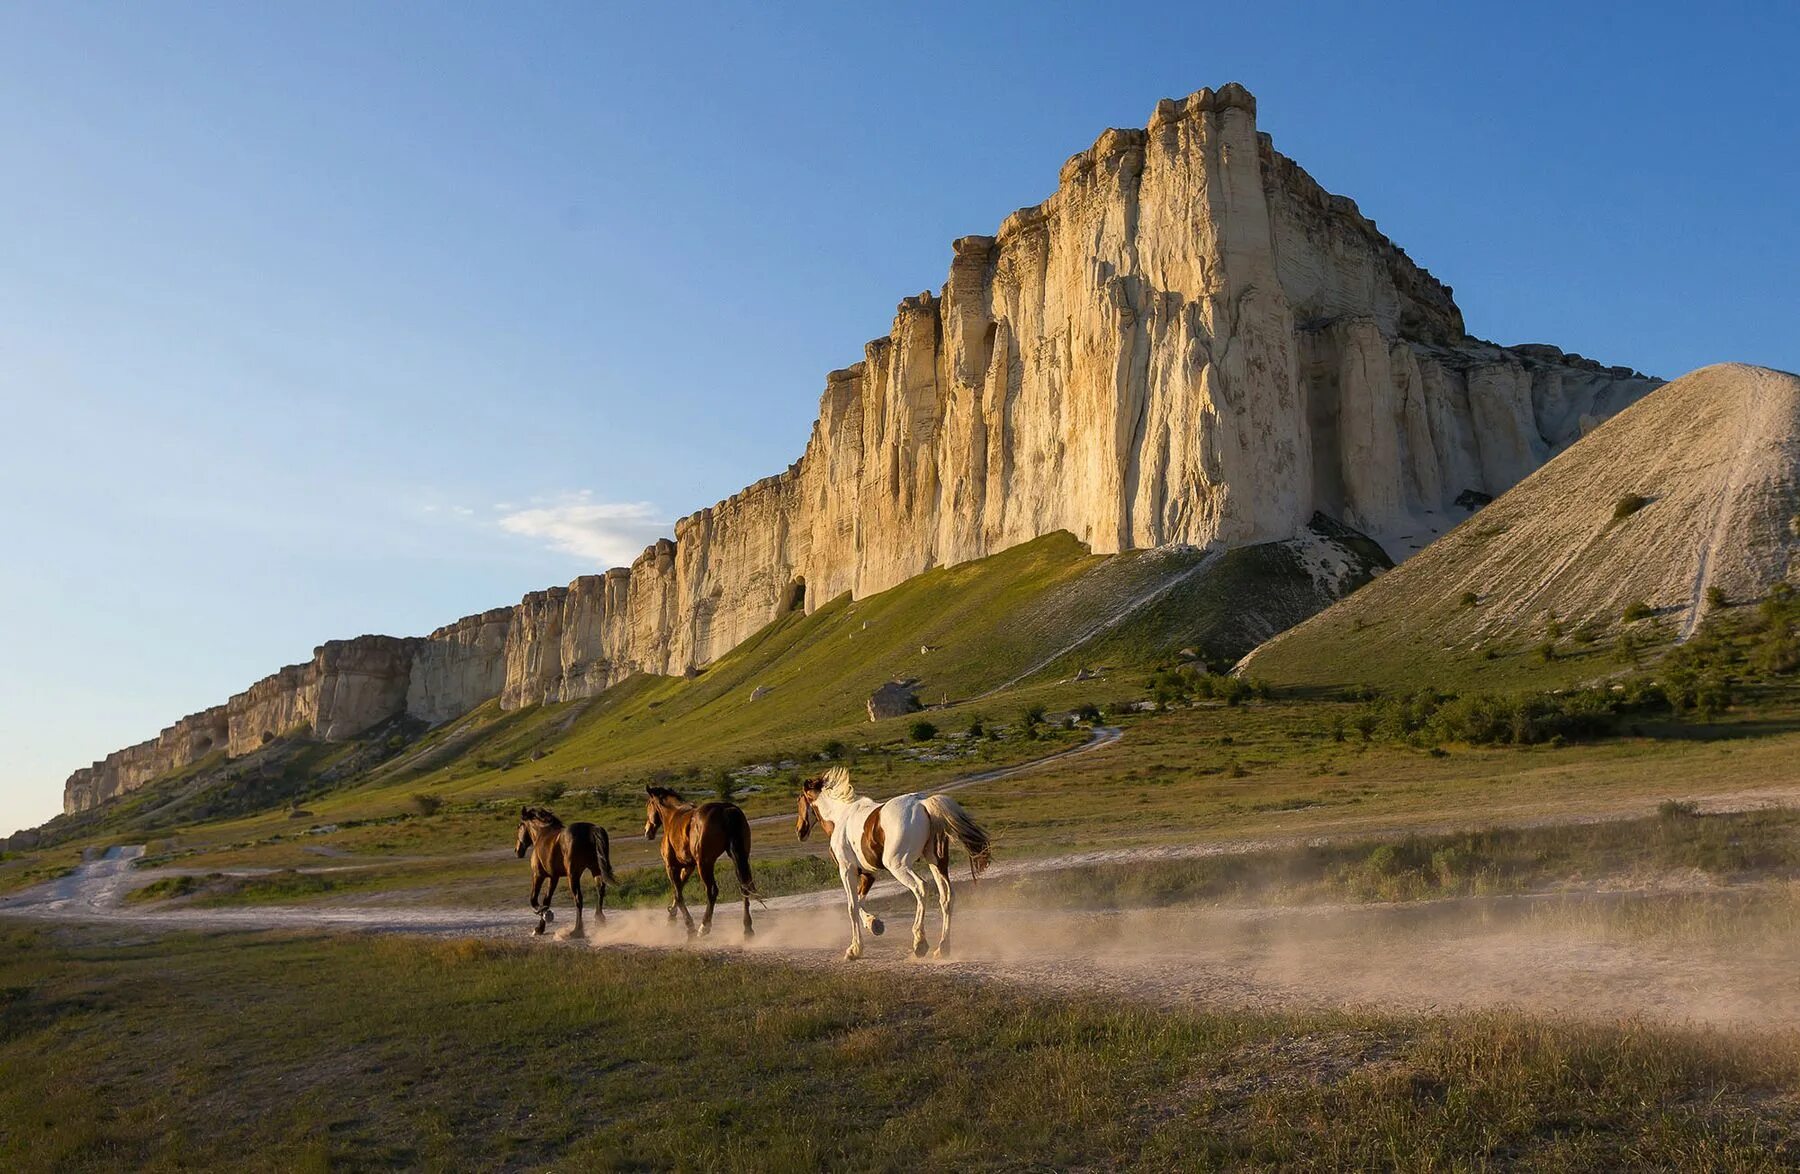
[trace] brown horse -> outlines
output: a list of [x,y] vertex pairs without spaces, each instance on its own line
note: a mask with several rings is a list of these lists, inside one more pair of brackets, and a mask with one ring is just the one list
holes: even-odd
[[697,869],[707,892],[707,905],[698,933],[709,933],[719,891],[714,872],[715,861],[723,852],[731,855],[744,903],[744,936],[753,936],[750,899],[762,900],[752,880],[749,858],[751,841],[749,822],[739,807],[727,801],[708,801],[695,806],[667,787],[648,786],[645,835],[649,841],[662,834],[661,856],[675,893],[667,915],[672,922],[679,909],[691,936],[697,931],[683,898],[683,886]]
[[[603,827],[582,821],[565,826],[549,809],[523,807],[515,844],[518,857],[532,856],[531,908],[540,915],[535,934],[541,935],[552,918],[551,903],[559,879],[568,876],[577,908],[577,922],[570,936],[583,937],[583,894],[580,877],[584,871],[593,874],[597,886],[596,919],[604,923],[604,900],[607,883],[618,883],[610,863],[608,836]],[[550,886],[540,905],[539,890],[547,878]]]

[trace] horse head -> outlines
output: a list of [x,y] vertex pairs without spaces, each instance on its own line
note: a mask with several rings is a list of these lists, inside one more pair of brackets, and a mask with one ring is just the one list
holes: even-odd
[[665,801],[679,802],[679,796],[669,789],[646,785],[646,820],[644,835],[647,841],[654,841],[661,831],[663,822],[663,808]]
[[823,782],[821,777],[816,776],[803,779],[798,799],[798,811],[796,825],[797,836],[802,842],[807,839],[815,822],[822,822],[814,806],[815,801],[821,793]]
[[532,826],[535,816],[534,809],[525,806],[521,811],[521,816],[516,835],[515,849],[518,857],[523,858],[531,848],[534,842]]

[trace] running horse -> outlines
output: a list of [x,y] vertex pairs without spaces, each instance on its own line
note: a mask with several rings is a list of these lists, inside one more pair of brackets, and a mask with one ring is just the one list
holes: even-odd
[[[584,903],[580,877],[583,872],[592,873],[597,887],[596,920],[605,922],[604,901],[607,883],[618,883],[610,864],[608,835],[604,829],[593,823],[579,822],[566,826],[547,808],[523,807],[514,846],[520,859],[531,853],[532,871],[531,907],[540,917],[533,935],[541,935],[552,918],[551,903],[558,881],[566,875],[573,891],[577,913],[576,925],[569,936],[584,937],[583,920]],[[546,879],[550,888],[539,903],[539,892]]]
[[[674,790],[657,786],[647,786],[645,838],[654,841],[660,832],[662,842],[661,855],[674,892],[667,918],[674,920],[679,909],[689,935],[709,933],[719,890],[713,869],[720,854],[731,855],[743,900],[743,925],[745,937],[754,935],[749,900],[763,901],[753,882],[749,861],[751,837],[748,819],[737,805],[727,801],[709,801],[696,805],[685,801]],[[707,906],[698,931],[683,899],[683,887],[697,870],[707,893]]]
[[878,936],[885,930],[882,921],[862,906],[880,868],[884,868],[914,895],[913,954],[925,955],[925,885],[911,866],[922,859],[931,871],[940,899],[944,927],[933,955],[941,957],[948,953],[953,897],[948,868],[949,844],[954,839],[969,855],[972,881],[991,863],[991,837],[949,795],[912,793],[881,801],[855,794],[847,768],[834,766],[823,775],[803,781],[795,830],[803,842],[816,824],[824,829],[846,894],[851,924],[851,943],[844,956],[848,959],[860,958],[863,950],[862,929]]

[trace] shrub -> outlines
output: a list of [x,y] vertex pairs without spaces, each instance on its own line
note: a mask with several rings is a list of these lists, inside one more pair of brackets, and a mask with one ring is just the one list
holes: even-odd
[[1629,494],[1619,498],[1615,503],[1612,517],[1614,521],[1620,521],[1639,511],[1650,503],[1650,499],[1641,495]]
[[1074,715],[1078,720],[1093,723],[1098,723],[1103,719],[1099,706],[1091,702],[1081,704],[1075,709]]
[[1658,807],[1658,815],[1665,819],[1691,818],[1697,816],[1699,812],[1696,802],[1670,799],[1661,802]]
[[1642,654],[1642,643],[1636,635],[1629,631],[1625,631],[1620,634],[1615,647],[1615,656],[1619,661],[1636,665],[1641,664]]
[[1044,705],[1040,704],[1033,704],[1024,708],[1021,713],[1021,722],[1027,731],[1031,731],[1044,720],[1046,712]]
[[1711,609],[1723,608],[1729,606],[1729,601],[1720,587],[1711,585],[1706,592],[1706,602]]
[[1559,618],[1553,614],[1548,614],[1545,625],[1545,635],[1547,639],[1553,641],[1561,638],[1563,634],[1563,629]]
[[1654,614],[1654,610],[1645,602],[1640,600],[1629,604],[1622,613],[1622,618],[1624,622],[1630,623],[1649,618]]
[[732,801],[736,793],[736,781],[733,775],[727,770],[720,770],[715,776],[713,785],[716,796],[721,800],[728,802]]
[[935,738],[938,732],[937,727],[930,721],[921,719],[913,722],[909,728],[909,735],[914,742],[926,742]]
[[428,817],[436,814],[442,809],[443,801],[441,796],[427,792],[418,792],[410,796],[410,801],[415,809],[420,815]]
[[1462,593],[1460,600],[1462,606],[1466,608],[1472,608],[1478,605],[1479,601],[1479,595],[1474,591],[1470,590]]
[[1543,663],[1553,662],[1557,656],[1556,647],[1554,643],[1547,641],[1538,645],[1534,651],[1537,660]]
[[821,754],[824,759],[833,761],[843,758],[846,752],[846,745],[841,741],[836,739],[827,742],[822,748]]
[[567,784],[559,780],[545,780],[535,785],[531,791],[531,797],[539,803],[547,804],[552,803],[563,797],[567,790]]
[[982,737],[985,731],[984,719],[979,715],[975,715],[971,720],[967,730],[967,735],[971,738],[978,738]]

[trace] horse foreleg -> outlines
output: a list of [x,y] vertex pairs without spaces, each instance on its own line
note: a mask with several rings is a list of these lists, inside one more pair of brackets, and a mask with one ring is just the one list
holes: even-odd
[[896,854],[889,857],[884,863],[890,872],[911,892],[915,899],[915,916],[913,926],[913,955],[922,957],[927,950],[923,927],[925,914],[925,891],[923,882],[913,870],[909,859]]
[[933,952],[933,957],[943,957],[948,953],[953,903],[953,893],[952,886],[945,867],[938,859],[933,858],[927,862],[938,892],[943,920],[943,927],[939,942]]
[[884,933],[885,927],[883,920],[878,916],[868,911],[864,904],[876,878],[875,874],[859,870],[857,874],[857,895],[859,911],[864,925],[873,936],[880,936]]
[[688,934],[692,936],[697,932],[695,925],[684,899],[684,886],[690,870],[671,866],[669,873],[674,889],[674,902],[671,908],[671,919],[673,919],[673,911],[678,909],[686,924]]
[[549,884],[539,911],[543,921],[549,922],[554,920],[554,915],[551,909],[551,905],[560,878],[552,874],[549,878]]
[[700,863],[699,870],[706,894],[707,902],[700,929],[702,935],[709,935],[719,890],[715,876],[715,860],[708,860],[703,857]]
[[840,876],[846,895],[847,905],[851,927],[851,943],[845,953],[845,958],[852,960],[859,958],[863,951],[861,932],[862,928],[860,901],[858,886],[858,872],[854,867],[840,863]]
[[534,869],[530,903],[533,912],[539,914],[539,921],[533,932],[534,936],[545,933],[546,917],[539,903],[539,895],[544,879],[543,874]]

